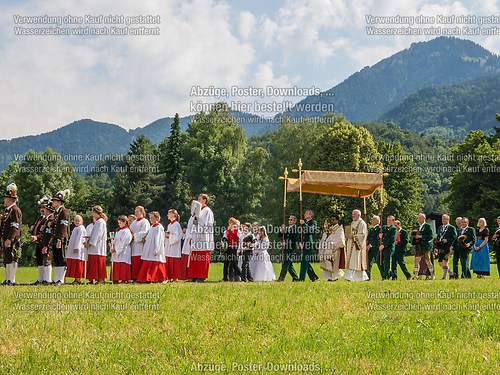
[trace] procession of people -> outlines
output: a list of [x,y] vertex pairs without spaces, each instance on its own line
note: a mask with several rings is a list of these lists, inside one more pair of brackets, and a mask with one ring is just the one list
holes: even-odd
[[[319,260],[323,278],[334,282],[342,278],[352,282],[373,280],[373,265],[377,265],[382,280],[398,280],[397,267],[401,269],[406,279],[435,279],[434,258],[443,270],[443,279],[471,278],[471,270],[479,279],[490,275],[489,231],[485,218],[479,218],[476,229],[470,225],[467,217],[455,218],[456,227],[450,224],[450,215],[444,214],[435,234],[424,213],[419,213],[416,228],[406,230],[401,227],[401,221],[392,215],[387,216],[383,226],[379,216],[373,215],[370,228],[364,220],[360,210],[352,210],[352,224],[343,228],[340,215],[334,214],[325,221],[322,232],[314,219],[314,212],[308,208],[301,219],[291,214],[288,218],[288,225],[280,227],[281,270],[277,278],[274,271],[271,254],[274,247],[270,240],[266,227],[256,222],[242,224],[234,217],[230,218],[221,240],[221,252],[223,263],[223,281],[242,282],[257,282],[284,281],[288,273],[295,282],[305,281],[307,277],[313,282],[319,279],[311,263]],[[81,215],[76,215],[70,226],[70,215],[65,203],[71,193],[67,189],[56,193],[52,198],[44,197],[38,201],[40,216],[30,230],[30,237],[35,246],[35,257],[39,275],[33,285],[63,285],[66,278],[73,278],[73,284],[89,283],[104,284],[107,277],[107,257],[109,248],[111,265],[110,280],[114,283],[165,283],[179,280],[203,283],[208,277],[212,254],[216,248],[214,238],[214,215],[208,204],[208,194],[201,194],[191,204],[191,214],[186,226],[182,228],[178,211],[172,208],[166,213],[168,225],[161,225],[161,214],[155,210],[147,215],[144,206],[137,206],[132,214],[118,216],[116,232],[108,232],[108,218],[101,206],[97,205],[92,208],[92,222],[85,226]],[[1,218],[0,233],[5,275],[4,285],[15,285],[22,223],[22,212],[18,205],[17,186],[13,183],[8,185],[4,197],[5,211]],[[492,239],[500,275],[500,215]],[[413,275],[408,271],[404,259],[410,243],[415,252]],[[300,262],[299,271],[295,271],[294,260]],[[448,263],[452,256],[452,268]],[[52,265],[55,272],[52,278]]]

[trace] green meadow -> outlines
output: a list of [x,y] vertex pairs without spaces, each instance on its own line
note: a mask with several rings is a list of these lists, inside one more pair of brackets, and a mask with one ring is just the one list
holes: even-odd
[[[165,284],[91,285],[47,287],[24,286],[0,287],[0,374],[210,374],[214,373],[275,374],[292,373],[365,374],[498,374],[500,369],[500,284],[495,264],[491,264],[492,276],[482,280],[439,280],[443,273],[438,271],[437,280],[421,281],[381,281],[378,270],[374,270],[375,280],[363,283],[350,283],[344,280],[292,283],[289,277],[284,283],[221,283],[222,265],[212,264],[208,283],[198,284],[181,282]],[[36,279],[36,268],[19,268],[17,283],[29,283]],[[408,265],[414,258],[407,257]]]

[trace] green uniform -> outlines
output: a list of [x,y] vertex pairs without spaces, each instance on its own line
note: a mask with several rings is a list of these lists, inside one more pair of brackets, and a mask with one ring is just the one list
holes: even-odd
[[[462,270],[461,278],[471,278],[471,275],[469,265],[469,256],[474,245],[476,241],[476,233],[473,227],[468,226],[463,228],[458,232],[458,235],[454,248],[456,252],[458,249],[458,254]],[[465,235],[467,238],[464,243],[458,240],[461,235]]]
[[301,226],[302,230],[302,235],[303,247],[302,251],[300,272],[299,281],[305,281],[306,272],[311,281],[315,281],[319,278],[316,274],[310,263],[313,260],[314,254],[315,236],[318,231],[317,222],[312,219],[307,221]]
[[399,265],[404,274],[407,279],[411,279],[411,275],[408,270],[404,261],[405,252],[406,252],[409,241],[408,236],[408,232],[401,228],[397,234],[396,239],[395,250],[392,259],[391,272],[393,281],[397,279],[397,265]]
[[383,270],[382,279],[388,279],[391,277],[390,262],[395,250],[395,247],[397,235],[397,228],[393,225],[389,226],[385,225],[383,229],[382,245],[384,246],[382,253],[382,272]]
[[371,271],[373,263],[376,263],[379,269],[381,275],[383,278],[383,270],[379,260],[379,249],[380,241],[379,237],[380,231],[380,225],[378,224],[369,229],[367,240],[367,245],[372,245],[368,251],[368,268],[367,273],[369,278],[371,278]]
[[460,259],[458,251],[456,242],[458,236],[461,231],[462,228],[458,227],[459,226],[454,226],[456,233],[456,237],[454,241],[451,246],[452,246],[454,250],[453,257],[453,274],[454,272],[453,278],[457,279],[458,277],[458,271],[459,259]]
[[278,280],[283,281],[285,278],[287,273],[289,273],[294,281],[298,280],[298,276],[293,265],[293,252],[299,248],[300,236],[297,229],[296,224],[285,227],[284,232],[284,237],[285,241],[284,248],[284,257],[281,271]]

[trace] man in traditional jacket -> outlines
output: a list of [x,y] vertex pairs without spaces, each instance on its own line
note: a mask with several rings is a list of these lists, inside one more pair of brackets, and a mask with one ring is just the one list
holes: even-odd
[[461,227],[457,234],[458,236],[453,246],[453,251],[457,252],[460,262],[462,271],[461,278],[471,278],[471,275],[469,265],[469,257],[471,253],[473,247],[476,241],[476,233],[474,228],[469,226],[469,221],[467,217],[463,217]]
[[404,259],[405,253],[409,242],[408,235],[407,231],[401,227],[401,222],[395,219],[394,224],[397,230],[395,249],[392,259],[391,271],[392,279],[395,280],[397,279],[397,265],[399,265],[405,276],[407,280],[411,279],[411,275],[406,266]]
[[379,258],[379,252],[380,240],[379,235],[381,231],[380,224],[380,217],[375,214],[372,218],[372,226],[369,230],[367,239],[368,261],[367,275],[371,280],[371,272],[373,264],[376,263],[379,270],[382,277],[383,277],[383,270]]
[[455,228],[450,223],[450,216],[446,214],[442,214],[442,225],[438,228],[436,236],[434,242],[434,249],[435,253],[438,257],[438,261],[443,270],[443,275],[442,279],[446,279],[449,272],[450,278],[454,277],[453,276],[453,271],[449,270],[448,263],[449,258],[451,254],[451,248],[455,241],[457,237],[457,233]]
[[306,273],[309,277],[313,282],[319,279],[310,263],[313,259],[314,255],[315,240],[316,241],[315,237],[318,231],[317,223],[313,218],[314,214],[312,210],[306,210],[304,213],[304,221],[302,218],[300,221],[302,233],[302,240],[301,247],[302,249],[300,273],[299,277],[299,281],[305,281]]
[[54,285],[64,284],[66,268],[65,253],[70,235],[70,215],[68,209],[63,206],[70,193],[69,189],[57,192],[52,199],[52,205],[55,210],[54,213],[54,227],[52,231],[52,237],[51,241],[53,258],[55,268]]
[[44,256],[42,252],[43,245],[42,244],[42,229],[45,223],[50,212],[47,208],[47,206],[50,202],[48,197],[45,196],[39,200],[38,203],[40,211],[40,215],[37,219],[35,223],[30,229],[30,236],[31,240],[35,245],[35,256],[38,269],[38,279],[31,285],[38,285],[43,283],[44,279],[44,271],[43,258]]
[[426,215],[421,212],[418,216],[418,220],[419,224],[412,232],[412,243],[416,248],[414,268],[414,280],[418,279],[418,276],[420,268],[420,261],[423,257],[429,270],[431,274],[431,279],[434,279],[434,269],[430,260],[430,252],[432,248],[432,244],[433,234],[430,224],[426,223]]
[[297,219],[295,216],[291,215],[288,219],[288,226],[282,228],[282,231],[284,231],[284,257],[282,266],[280,274],[277,281],[284,281],[285,278],[288,272],[294,281],[298,281],[299,278],[293,265],[293,252],[299,249],[300,237],[296,223]]
[[6,276],[5,280],[2,285],[6,285],[8,286],[15,285],[15,277],[17,270],[19,254],[17,253],[20,246],[20,237],[22,222],[22,212],[16,203],[18,200],[17,191],[17,187],[15,183],[11,183],[7,187],[4,197],[4,203],[5,209],[4,214],[0,216],[0,235],[1,245],[3,249],[3,259]]
[[391,278],[390,262],[394,253],[397,235],[397,229],[394,224],[395,216],[389,215],[386,220],[387,220],[387,225],[383,227],[383,233],[378,234],[381,241],[379,248],[382,252],[383,274],[382,279],[387,280]]

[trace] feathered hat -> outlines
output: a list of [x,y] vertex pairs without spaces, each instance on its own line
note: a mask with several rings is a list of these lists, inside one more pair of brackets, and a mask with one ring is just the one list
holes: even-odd
[[52,197],[51,201],[57,200],[62,202],[63,204],[69,196],[70,195],[70,191],[69,189],[65,189],[67,190],[60,191],[56,193],[54,197]]
[[4,196],[5,198],[9,198],[18,199],[17,192],[17,185],[14,183],[12,183],[7,186],[5,195]]
[[47,208],[48,204],[50,203],[50,199],[46,196],[45,196],[39,200],[38,203],[39,207],[42,208]]

